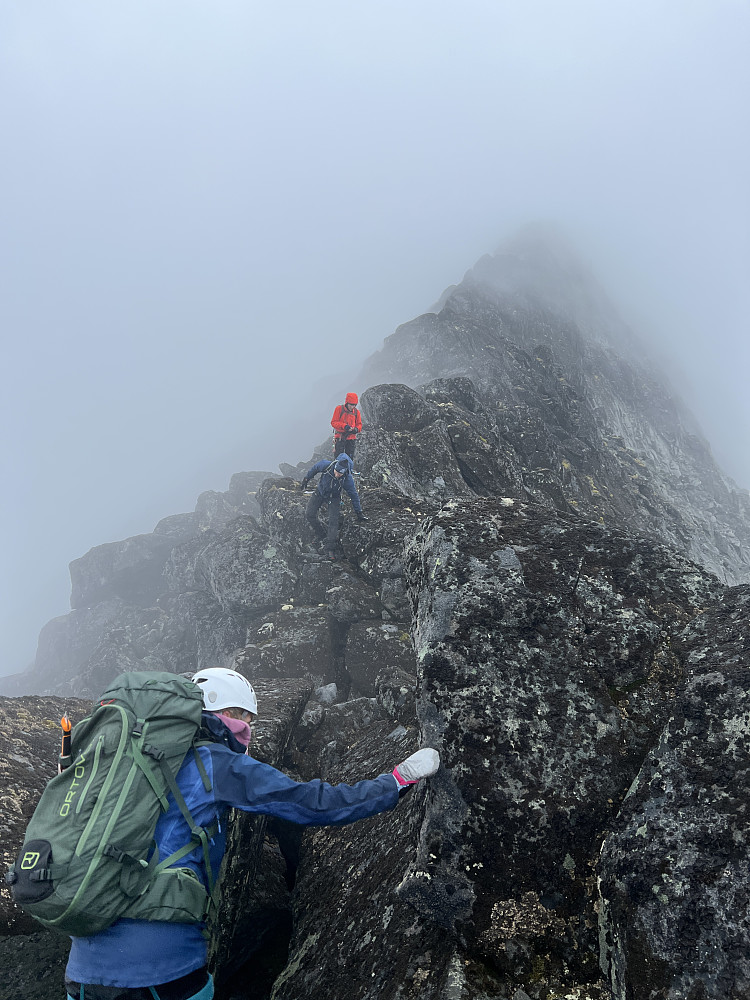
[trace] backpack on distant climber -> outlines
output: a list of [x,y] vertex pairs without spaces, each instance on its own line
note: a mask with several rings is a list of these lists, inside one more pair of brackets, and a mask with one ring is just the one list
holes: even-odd
[[[6,877],[15,902],[45,926],[69,935],[86,936],[100,932],[121,917],[194,923],[205,918],[211,896],[191,870],[172,866],[202,844],[209,880],[208,839],[213,833],[195,825],[174,779],[188,750],[197,744],[203,704],[200,688],[184,677],[162,672],[132,672],[119,676],[104,693],[100,705],[72,729],[70,765],[48,783],[27,828],[24,846]],[[170,856],[160,860],[153,837],[158,817],[167,809],[167,793],[172,792],[191,830],[192,840]],[[207,791],[211,787],[204,769],[200,768]]]

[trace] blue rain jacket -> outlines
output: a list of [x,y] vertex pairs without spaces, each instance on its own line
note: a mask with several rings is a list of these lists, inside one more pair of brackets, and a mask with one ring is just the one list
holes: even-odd
[[[226,848],[226,813],[230,807],[285,819],[303,825],[344,825],[395,807],[399,797],[399,787],[392,773],[350,784],[331,785],[318,779],[307,782],[296,782],[281,771],[218,743],[189,752],[175,780],[196,823],[206,828],[218,819],[220,828],[211,842],[211,864],[216,878]],[[66,972],[67,978],[76,982],[125,987],[146,987],[174,980],[207,964],[207,942],[202,933],[204,925],[122,919],[97,935],[73,938]],[[189,829],[174,799],[169,795],[169,808],[158,820],[155,836],[161,857],[166,857],[190,841]],[[177,864],[192,868],[207,886],[202,849],[198,848]],[[206,793],[193,753],[198,752],[211,782],[211,791]]]
[[[320,480],[317,485],[317,492],[326,499],[331,500],[339,498],[343,489],[350,496],[354,510],[358,513],[362,512],[360,500],[352,472],[353,463],[349,455],[339,455],[335,461],[321,460],[309,469],[304,478],[309,480],[322,473]],[[334,469],[336,462],[345,459],[347,461],[349,472],[337,479],[334,475]]]

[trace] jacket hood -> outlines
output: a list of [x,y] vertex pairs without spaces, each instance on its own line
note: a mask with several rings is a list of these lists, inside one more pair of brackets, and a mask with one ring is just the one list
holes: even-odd
[[346,404],[352,404],[356,405],[358,402],[358,396],[355,392],[350,392],[346,394],[345,401]]
[[201,737],[209,741],[222,744],[237,753],[245,754],[247,749],[243,744],[238,741],[228,727],[213,713],[203,711],[201,719]]
[[350,456],[344,453],[340,453],[335,459],[335,466],[341,471],[342,466],[346,465],[346,471],[351,473],[353,466],[353,462]]

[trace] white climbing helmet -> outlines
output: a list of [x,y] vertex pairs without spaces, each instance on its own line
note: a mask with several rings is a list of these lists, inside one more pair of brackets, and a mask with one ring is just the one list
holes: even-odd
[[246,678],[234,670],[222,667],[211,667],[199,671],[192,676],[192,681],[201,687],[205,710],[217,713],[223,709],[237,707],[257,715],[257,699],[253,688]]

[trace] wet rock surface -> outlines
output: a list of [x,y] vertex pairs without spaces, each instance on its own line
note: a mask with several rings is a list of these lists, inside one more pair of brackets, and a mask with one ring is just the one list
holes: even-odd
[[686,681],[674,703],[667,724],[632,785],[610,835],[605,840],[600,864],[602,965],[616,995],[639,999],[656,995],[671,1000],[688,996],[716,999],[750,996],[749,908],[750,904],[750,849],[747,819],[750,791],[750,669],[747,624],[750,609],[750,588],[730,589],[715,606],[692,622],[676,640],[687,669]]
[[602,836],[666,719],[669,700],[683,669],[669,647],[675,624],[693,617],[720,589],[713,578],[667,550],[570,515],[551,520],[541,507],[507,500],[476,500],[471,506],[449,504],[428,520],[408,547],[407,573],[414,606],[415,643],[422,685],[416,706],[426,741],[440,744],[451,783],[434,783],[416,862],[401,890],[423,914],[436,915],[484,958],[519,980],[537,974],[553,979],[572,969],[584,980],[597,977],[598,949],[593,861]]
[[[280,465],[282,476],[238,472],[227,491],[202,493],[194,512],[162,520],[152,535],[96,547],[73,567],[75,610],[44,627],[34,669],[0,681],[2,711],[17,758],[5,774],[7,853],[13,854],[48,771],[23,764],[35,752],[55,763],[60,705],[95,696],[120,671],[234,665],[257,686],[262,713],[254,753],[301,779],[354,780],[389,770],[418,746],[435,745],[443,756],[439,774],[407,794],[394,811],[347,828],[308,830],[249,816],[235,819],[212,958],[219,1000],[407,1000],[604,1000],[743,1000],[750,997],[750,875],[746,834],[750,660],[745,632],[750,600],[746,582],[750,565],[749,500],[716,467],[704,441],[599,292],[571,263],[529,245],[486,258],[428,314],[400,328],[368,364],[356,463],[365,522],[357,522],[345,500],[336,562],[323,559],[308,524],[299,479],[331,447],[330,438],[308,462]],[[64,958],[5,902],[0,957],[29,1000],[48,994]],[[40,959],[33,973],[26,967],[32,948]]]

